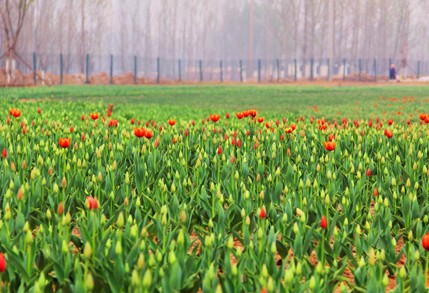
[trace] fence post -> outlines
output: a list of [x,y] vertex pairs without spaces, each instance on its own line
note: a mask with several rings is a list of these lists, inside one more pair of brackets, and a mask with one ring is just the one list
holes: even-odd
[[157,82],[159,85],[160,81],[160,59],[158,56],[156,60],[157,64]]
[[182,78],[181,71],[182,71],[181,68],[181,59],[178,59],[178,68],[179,82],[183,81],[182,80]]
[[63,84],[63,72],[64,68],[63,55],[64,54],[60,53],[60,84]]
[[89,58],[90,60],[89,54],[86,54],[86,78],[85,83],[88,84],[90,83],[89,78],[89,60],[90,62]]
[[327,73],[327,77],[326,80],[329,81],[330,79],[331,72],[330,71],[330,58],[327,58],[327,71],[328,69]]
[[242,61],[240,58],[239,62],[240,70],[240,82],[243,82],[243,70]]
[[377,79],[377,63],[375,58],[374,61],[374,66],[373,64],[374,70],[374,80],[376,83]]
[[134,56],[134,84],[137,84],[137,56]]
[[358,61],[358,72],[359,70],[358,75],[359,82],[360,81],[362,81],[362,61],[360,58]]
[[417,79],[419,79],[420,75],[420,59],[417,63]]
[[314,77],[313,66],[314,68],[314,60],[312,57],[310,60],[310,80],[313,81]]
[[261,82],[261,59],[258,59],[258,82]]
[[346,79],[346,60],[344,57],[343,62],[343,81],[347,80]]
[[277,82],[281,81],[280,80],[280,63],[279,59],[276,59],[277,73]]
[[37,57],[36,52],[33,52],[33,75],[34,83],[36,86],[37,78],[37,73],[36,75],[37,66],[36,68],[37,62]]
[[221,59],[219,64],[220,68],[220,81],[223,82],[223,62]]
[[297,81],[297,61],[298,60],[294,59],[294,81]]
[[113,60],[114,62],[113,58],[114,58],[112,54],[110,56],[110,84],[114,83],[113,82]]
[[203,82],[203,70],[202,65],[202,61],[200,58],[199,63],[200,78],[200,82]]

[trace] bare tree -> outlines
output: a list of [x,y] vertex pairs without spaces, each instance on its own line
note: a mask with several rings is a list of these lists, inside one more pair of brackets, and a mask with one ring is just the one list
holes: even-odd
[[6,82],[8,86],[14,77],[15,70],[16,66],[16,58],[19,57],[17,50],[17,45],[22,28],[24,24],[25,17],[30,6],[33,0],[24,0],[18,1],[2,0],[0,7],[0,15],[2,23],[2,28],[4,32],[6,41],[4,50],[5,50],[4,54],[6,57]]

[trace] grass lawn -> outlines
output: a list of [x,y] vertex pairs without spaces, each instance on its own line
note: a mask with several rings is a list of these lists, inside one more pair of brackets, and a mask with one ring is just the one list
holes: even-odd
[[[162,108],[166,111],[174,113],[181,109],[213,111],[225,111],[234,112],[249,108],[255,108],[263,115],[267,116],[285,114],[292,116],[306,116],[313,115],[317,117],[336,118],[362,118],[375,117],[381,114],[386,115],[399,112],[407,112],[425,111],[427,97],[429,96],[428,86],[422,85],[374,85],[343,86],[303,85],[223,85],[198,84],[194,85],[184,85],[108,86],[74,86],[70,85],[49,87],[5,88],[0,89],[0,98],[12,100],[26,98],[52,98],[59,100],[82,102],[107,103],[136,107]],[[394,103],[411,96],[416,99],[412,103]]]

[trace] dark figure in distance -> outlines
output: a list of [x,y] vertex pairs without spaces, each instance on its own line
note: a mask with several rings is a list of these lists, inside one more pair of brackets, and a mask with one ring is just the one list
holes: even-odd
[[396,69],[394,64],[392,64],[390,65],[389,76],[390,80],[396,80]]

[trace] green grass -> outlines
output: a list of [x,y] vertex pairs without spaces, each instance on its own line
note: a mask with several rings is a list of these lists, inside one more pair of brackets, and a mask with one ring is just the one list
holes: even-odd
[[[159,107],[174,111],[178,111],[182,108],[193,110],[222,111],[233,112],[255,107],[263,115],[269,116],[285,113],[297,116],[302,115],[313,115],[317,117],[336,118],[346,117],[353,118],[364,118],[380,114],[380,110],[375,108],[375,104],[386,105],[387,113],[401,111],[401,103],[390,106],[388,100],[382,101],[382,97],[391,97],[402,98],[406,96],[414,96],[417,102],[412,105],[407,105],[408,112],[425,111],[423,103],[429,95],[427,86],[396,85],[346,86],[288,85],[218,85],[198,84],[196,85],[176,85],[160,86],[156,85],[138,86],[65,86],[43,87],[13,88],[0,88],[0,98],[7,99],[38,98],[52,98],[56,100],[101,102],[136,106]],[[318,106],[317,113],[312,106]]]

